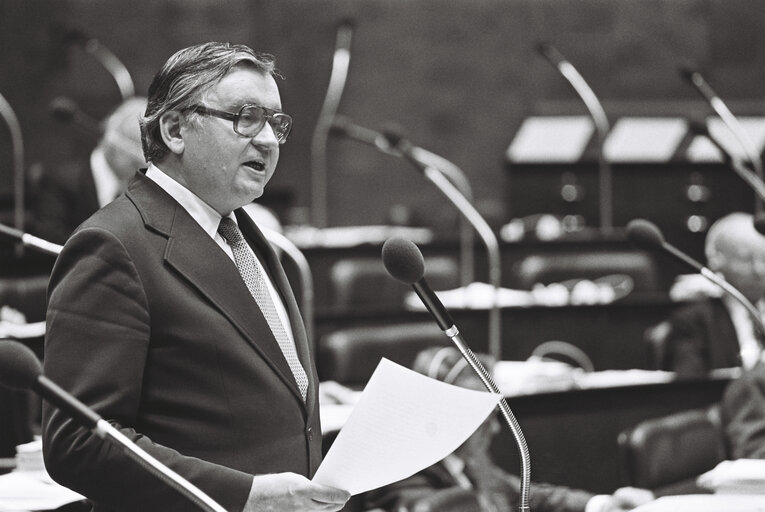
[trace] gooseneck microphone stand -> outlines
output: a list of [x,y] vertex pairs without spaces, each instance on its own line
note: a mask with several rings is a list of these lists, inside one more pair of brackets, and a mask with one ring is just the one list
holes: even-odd
[[135,87],[131,76],[127,68],[115,54],[95,38],[89,36],[78,30],[71,30],[66,36],[69,41],[76,44],[82,48],[82,50],[91,55],[107,70],[118,86],[122,99],[124,100],[135,95]]
[[327,200],[327,164],[326,147],[329,132],[332,126],[348,76],[351,55],[350,48],[353,29],[351,21],[345,19],[338,27],[330,77],[326,95],[313,134],[311,144],[311,187],[312,219],[315,226],[321,228],[327,227],[328,223]]
[[548,43],[539,43],[537,49],[560,73],[570,84],[584,103],[594,123],[598,138],[599,193],[600,225],[602,231],[609,232],[613,229],[613,212],[612,169],[604,154],[604,147],[606,139],[610,131],[610,126],[606,113],[596,95],[584,78],[578,71],[555,47]]
[[13,109],[6,99],[0,93],[0,117],[2,117],[8,126],[11,138],[13,157],[13,189],[14,205],[13,216],[14,226],[19,230],[24,229],[25,215],[25,179],[24,154],[22,130],[18,119]]
[[391,146],[395,148],[411,163],[424,174],[426,178],[438,188],[443,194],[472,225],[485,245],[487,251],[489,280],[492,290],[491,306],[489,310],[488,331],[488,345],[490,354],[500,361],[502,351],[501,328],[501,313],[498,297],[501,284],[501,260],[499,243],[492,229],[472,204],[443,174],[418,158],[414,150],[415,146],[394,129],[390,128],[383,133]]
[[385,268],[392,277],[412,287],[440,328],[458,349],[463,357],[479,378],[488,391],[500,395],[499,406],[503,418],[510,429],[518,448],[521,461],[519,512],[529,512],[529,496],[531,465],[528,446],[520,426],[501,392],[491,376],[466,343],[448,311],[425,280],[424,257],[415,243],[403,238],[391,238],[386,241],[382,249],[382,258]]
[[[398,157],[402,157],[401,153],[391,145],[383,134],[374,130],[356,124],[342,116],[336,116],[332,125],[332,132],[356,141],[367,144],[386,154]],[[469,202],[473,201],[472,188],[465,172],[453,163],[441,156],[419,147],[413,147],[412,149],[416,157],[429,166],[443,173]],[[475,239],[473,228],[468,220],[461,216],[459,228],[460,234],[460,282],[462,286],[466,286],[474,281],[474,243]]]
[[[681,67],[680,72],[681,76],[686,80],[705,98],[712,108],[722,120],[736,139],[741,147],[760,181],[765,178],[765,174],[762,161],[754,144],[743,127],[724,102],[715,92],[706,81],[699,71]],[[763,205],[762,199],[758,196],[755,201],[755,213],[762,213]]]

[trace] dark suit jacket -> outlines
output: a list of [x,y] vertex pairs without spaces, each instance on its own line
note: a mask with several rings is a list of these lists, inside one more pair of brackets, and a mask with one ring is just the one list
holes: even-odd
[[[90,218],[70,237],[57,261],[50,280],[44,373],[95,410],[139,446],[203,490],[229,510],[238,511],[244,506],[253,474],[290,471],[311,477],[320,461],[321,445],[316,371],[298,308],[278,259],[255,225],[244,216],[237,215],[247,241],[257,245],[288,309],[298,352],[309,378],[308,401],[304,403],[284,356],[232,261],[179,204],[140,172],[132,181],[126,193]],[[45,463],[53,478],[92,499],[97,510],[186,511],[194,507],[125,457],[122,452],[71,422],[66,415],[46,406],[42,420]]]
[[[409,478],[370,492],[366,494],[367,506],[382,508],[387,511],[396,512],[400,510],[413,510],[418,498],[440,490],[458,487],[458,483],[441,461],[414,475]],[[481,492],[495,510],[518,510],[520,494],[520,480],[517,476],[509,474],[488,460],[479,467],[465,470],[475,489],[476,497]],[[593,494],[584,491],[571,489],[566,487],[532,482],[529,495],[529,506],[533,512],[584,512],[587,503]]]
[[31,211],[29,229],[32,234],[55,243],[63,244],[74,230],[100,207],[98,200],[95,184],[89,161],[71,161],[59,166],[44,169],[31,193],[30,204]]
[[687,377],[704,375],[711,369],[741,366],[739,342],[729,312],[720,299],[704,299],[687,304],[674,312],[668,320],[670,329],[666,342],[664,369],[675,371],[681,376]]
[[730,459],[748,458],[765,459],[765,363],[760,362],[753,368],[743,373],[741,377],[731,382],[727,388],[721,400],[721,415],[726,437],[728,451]]

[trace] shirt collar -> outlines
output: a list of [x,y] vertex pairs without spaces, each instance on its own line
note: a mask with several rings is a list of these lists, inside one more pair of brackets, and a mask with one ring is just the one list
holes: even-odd
[[[211,238],[215,239],[218,227],[222,218],[220,214],[192,192],[184,186],[168,175],[152,163],[150,163],[146,173],[146,177],[152,180],[176,200],[191,216],[203,229]],[[236,218],[233,212],[227,216],[236,222]]]

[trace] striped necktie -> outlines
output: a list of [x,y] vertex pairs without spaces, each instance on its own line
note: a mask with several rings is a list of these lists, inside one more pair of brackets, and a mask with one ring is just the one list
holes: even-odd
[[227,217],[221,220],[218,231],[231,248],[233,253],[237,268],[247,287],[261,310],[277,341],[284,355],[296,381],[304,401],[307,395],[308,381],[307,375],[298,358],[294,344],[290,339],[280,319],[261,270],[235,222]]

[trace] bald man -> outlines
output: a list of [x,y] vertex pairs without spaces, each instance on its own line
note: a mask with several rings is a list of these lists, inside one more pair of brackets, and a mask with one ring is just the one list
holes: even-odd
[[146,97],[132,97],[120,104],[103,122],[103,135],[87,160],[70,162],[45,170],[31,199],[31,220],[29,229],[31,233],[56,243],[63,243],[77,226],[97,210],[109,203],[124,191],[135,170],[146,165],[141,146],[139,120],[146,108]]
[[[741,304],[727,295],[720,298],[703,298],[692,302],[675,311],[667,321],[666,356],[664,367],[686,377],[704,376],[711,369],[737,367],[751,368],[761,359],[759,337],[750,316]],[[754,229],[752,214],[736,212],[725,216],[714,223],[707,234],[705,249],[708,267],[721,275],[762,311],[765,311],[765,238]]]

